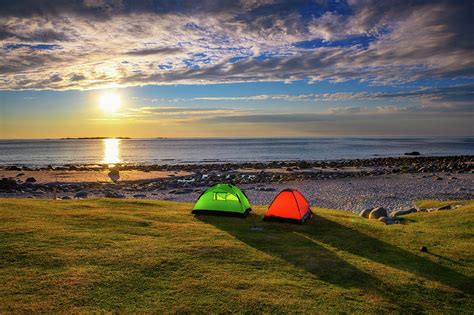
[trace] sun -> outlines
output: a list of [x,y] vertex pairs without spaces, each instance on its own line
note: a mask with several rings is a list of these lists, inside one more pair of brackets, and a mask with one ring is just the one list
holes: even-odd
[[117,94],[110,92],[101,95],[99,101],[99,105],[102,110],[106,113],[114,113],[118,111],[120,109],[121,105],[121,100],[120,98]]

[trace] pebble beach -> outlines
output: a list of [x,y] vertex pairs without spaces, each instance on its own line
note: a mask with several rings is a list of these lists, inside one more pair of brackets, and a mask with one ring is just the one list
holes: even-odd
[[474,176],[473,171],[474,157],[468,156],[440,157],[411,157],[358,160],[278,162],[262,163],[167,165],[144,166],[136,165],[88,165],[33,168],[18,166],[5,166],[0,169],[0,197],[13,198],[55,198],[65,200],[69,199],[102,197],[113,198],[158,199],[188,202],[195,202],[199,195],[208,187],[216,183],[227,182],[239,185],[246,193],[253,204],[269,204],[277,192],[285,188],[295,188],[301,191],[313,206],[337,209],[354,212],[358,212],[366,208],[383,206],[390,211],[400,210],[412,206],[414,201],[425,199],[447,200],[452,199],[474,199]]

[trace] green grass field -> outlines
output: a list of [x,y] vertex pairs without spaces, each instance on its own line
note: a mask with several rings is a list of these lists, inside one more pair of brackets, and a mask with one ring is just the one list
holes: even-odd
[[[363,219],[346,212],[315,208],[316,217],[305,226],[261,222],[264,207],[256,207],[255,212],[247,219],[224,217],[195,217],[190,214],[191,204],[156,201],[98,199],[66,201],[0,199],[0,312],[101,311],[233,312],[275,312],[296,311],[316,313],[329,312],[409,312],[474,313],[474,202],[457,202],[464,205],[456,210],[411,214],[404,217],[403,224],[387,226],[377,221]],[[426,207],[439,206],[447,203],[424,201]],[[430,253],[420,253],[420,246],[427,246]]]

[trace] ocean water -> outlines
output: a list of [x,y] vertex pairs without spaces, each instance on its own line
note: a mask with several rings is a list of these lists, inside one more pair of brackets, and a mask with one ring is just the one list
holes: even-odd
[[260,162],[294,160],[317,160],[360,159],[377,157],[402,156],[405,152],[418,151],[422,154],[428,156],[463,155],[474,155],[474,137],[452,138],[419,138],[287,138],[265,139],[121,139],[67,140],[0,140],[0,165],[14,165],[37,166],[73,164],[114,164],[119,163],[142,164],[222,163],[227,162]]

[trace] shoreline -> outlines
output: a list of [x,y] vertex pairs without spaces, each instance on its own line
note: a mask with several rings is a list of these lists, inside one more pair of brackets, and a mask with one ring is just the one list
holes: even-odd
[[432,156],[419,154],[418,152],[407,152],[403,156],[381,157],[376,156],[372,158],[360,159],[342,159],[320,160],[280,160],[260,162],[254,161],[240,162],[213,160],[205,160],[195,163],[158,164],[138,163],[90,163],[86,164],[78,163],[68,163],[55,165],[37,166],[18,164],[6,164],[0,165],[0,171],[7,170],[12,170],[19,171],[24,170],[28,171],[41,170],[58,170],[63,171],[72,170],[76,171],[103,170],[113,168],[121,170],[158,171],[174,171],[178,170],[191,171],[200,168],[211,167],[215,169],[225,170],[231,168],[254,168],[259,169],[268,168],[291,167],[298,167],[302,169],[314,167],[329,168],[371,166],[390,166],[394,167],[404,165],[408,162],[425,163],[434,162],[439,163],[445,162],[468,163],[474,164],[474,155],[454,155]]
[[355,212],[366,206],[384,206],[392,210],[409,207],[415,199],[474,199],[474,156],[456,156],[442,157],[408,156],[399,158],[379,158],[360,160],[314,161],[278,161],[266,163],[189,164],[185,165],[150,165],[81,166],[71,165],[59,167],[44,167],[35,169],[19,166],[0,166],[0,197],[33,198],[53,198],[54,194],[61,199],[100,197],[115,198],[155,199],[194,202],[201,192],[208,187],[218,183],[226,182],[238,185],[245,190],[254,204],[268,204],[276,193],[283,188],[292,187],[301,190],[312,204]]

